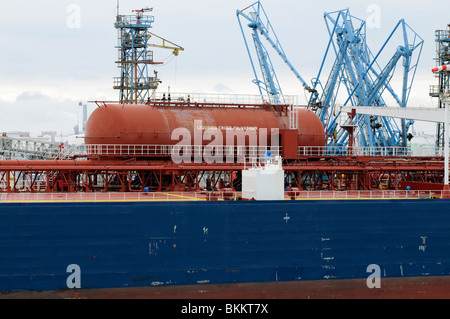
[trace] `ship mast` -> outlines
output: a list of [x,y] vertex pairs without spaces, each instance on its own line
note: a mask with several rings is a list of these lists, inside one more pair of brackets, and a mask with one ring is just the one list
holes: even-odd
[[[114,77],[114,89],[119,90],[119,99],[120,103],[133,104],[143,104],[149,101],[161,82],[157,75],[157,71],[153,70],[153,76],[149,76],[151,72],[148,67],[149,65],[162,64],[162,62],[154,62],[153,57],[153,51],[148,47],[154,47],[173,50],[173,55],[178,56],[179,52],[185,49],[149,31],[152,27],[154,20],[154,16],[145,14],[148,12],[153,12],[153,8],[145,8],[132,11],[135,15],[119,15],[119,0],[117,3],[117,13],[115,27],[118,31],[118,49],[119,57],[117,63],[120,70],[120,77]],[[152,37],[163,42],[160,45],[149,42]]]
[[148,65],[153,63],[153,52],[148,50],[148,42],[151,36],[147,30],[151,28],[154,21],[154,16],[150,15],[144,15],[145,12],[153,11],[151,7],[134,11],[135,15],[117,15],[115,26],[118,31],[118,36],[119,44],[117,47],[119,51],[119,58],[117,62],[122,76],[114,78],[114,88],[120,91],[119,99],[121,103],[145,103],[150,97],[152,92],[156,90],[160,81],[157,77],[155,72],[153,77],[149,76]]

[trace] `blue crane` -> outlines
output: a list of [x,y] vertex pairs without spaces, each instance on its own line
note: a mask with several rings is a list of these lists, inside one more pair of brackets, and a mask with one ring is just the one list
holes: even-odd
[[[282,91],[274,69],[268,52],[261,40],[261,35],[271,45],[290,69],[301,82],[307,91],[313,94],[318,94],[315,90],[310,87],[288,59],[260,1],[258,1],[242,10],[237,10],[237,17],[255,77],[253,81],[258,87],[261,96],[264,102],[268,102],[272,104],[276,104],[285,103]],[[262,81],[258,76],[246,36],[244,30],[241,19],[246,19],[248,23],[247,25],[251,30],[252,38],[260,68]]]
[[[349,9],[324,14],[326,24],[329,35],[329,41],[317,77],[313,78],[310,85],[306,82],[288,59],[260,1],[258,1],[242,10],[237,10],[238,20],[255,77],[253,81],[258,87],[263,100],[275,104],[284,102],[283,94],[267,50],[262,43],[262,37],[270,44],[310,94],[308,105],[319,117],[324,125],[325,132],[329,138],[326,144],[339,147],[347,147],[349,134],[343,127],[349,124],[347,118],[343,122],[335,104],[350,104],[356,106],[386,106],[386,94],[401,107],[406,107],[417,68],[424,40],[407,25],[403,19],[399,21],[377,54],[373,55],[366,42],[366,22],[350,15]],[[355,137],[359,146],[407,146],[408,130],[413,121],[402,120],[399,126],[393,118],[357,115],[353,122],[358,128]],[[245,34],[241,19],[246,19],[250,29],[261,73],[259,77]],[[392,56],[382,69],[381,65],[381,54],[388,49],[399,32],[403,42],[395,48]],[[401,60],[403,70],[401,94],[397,94],[390,83]],[[331,69],[323,85],[321,79],[331,59]]]
[[[324,57],[317,77],[312,80],[313,89],[322,90],[319,98],[315,95],[310,95],[309,106],[321,105],[326,107],[315,110],[324,124],[326,132],[331,138],[328,145],[345,146],[348,142],[348,131],[338,127],[340,113],[336,111],[337,100],[341,100],[345,106],[349,103],[353,106],[386,106],[386,98],[389,98],[401,107],[406,107],[422,50],[423,40],[417,33],[413,31],[403,19],[399,21],[376,55],[373,55],[366,42],[366,22],[351,15],[348,9],[324,14],[327,29],[330,36]],[[406,133],[413,121],[401,120],[400,126],[393,118],[358,115],[352,122],[359,128],[356,138],[359,146],[384,147],[407,146],[407,140],[412,137]],[[382,69],[380,65],[381,55],[391,47],[396,35],[402,39],[402,43],[395,48],[392,56]],[[400,90],[401,94],[397,94],[391,83],[401,61],[403,73],[400,79],[401,86]],[[330,58],[333,63],[330,72],[326,79],[324,87],[320,80],[326,63]],[[344,125],[348,124],[347,120]]]

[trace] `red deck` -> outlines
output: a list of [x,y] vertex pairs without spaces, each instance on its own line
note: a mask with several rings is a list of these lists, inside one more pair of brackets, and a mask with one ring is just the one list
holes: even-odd
[[[146,187],[151,191],[195,191],[201,189],[201,181],[208,177],[211,181],[211,188],[216,191],[221,190],[228,184],[231,189],[236,190],[232,180],[231,175],[244,169],[246,165],[241,163],[191,164],[175,164],[168,160],[139,160],[135,158],[124,160],[99,159],[81,160],[0,161],[0,192],[16,193],[26,191],[31,192],[42,191],[50,193],[55,192],[106,192],[113,191],[128,192],[132,191],[143,192]],[[441,158],[392,158],[370,157],[313,157],[284,162],[283,168],[291,180],[292,186],[299,186],[304,190],[376,190],[384,189],[399,190],[401,186],[400,182],[421,182],[426,186],[421,189],[427,189],[427,184],[443,183],[444,164]]]

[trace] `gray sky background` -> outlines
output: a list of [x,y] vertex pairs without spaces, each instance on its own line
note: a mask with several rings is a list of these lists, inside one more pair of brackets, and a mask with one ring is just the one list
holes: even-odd
[[[30,131],[34,135],[50,130],[70,135],[81,113],[77,103],[92,100],[118,100],[118,93],[112,89],[113,77],[120,75],[115,62],[117,58],[117,32],[113,25],[116,13],[116,0],[75,0],[7,1],[0,2],[0,38],[2,49],[0,53],[0,131]],[[256,86],[252,84],[253,74],[236,17],[236,9],[242,9],[255,2],[240,0],[217,1],[197,0],[188,1],[172,0],[122,0],[120,4],[120,14],[131,14],[131,10],[149,6],[154,8],[155,22],[153,32],[186,48],[179,57],[171,59],[169,50],[155,50],[155,60],[169,62],[157,68],[162,82],[159,91],[166,91],[169,85],[172,92],[198,92],[240,94],[258,94]],[[428,85],[437,84],[430,70],[434,66],[435,48],[434,35],[436,29],[446,29],[450,19],[450,4],[449,0],[367,1],[308,1],[264,0],[263,5],[290,61],[308,82],[317,75],[328,39],[323,13],[349,8],[352,15],[365,20],[371,15],[370,6],[375,4],[380,10],[380,27],[368,29],[368,43],[373,52],[377,52],[398,21],[403,18],[425,41],[419,66],[409,105],[414,106],[435,106],[437,101],[428,96]],[[300,95],[300,103],[304,103],[304,91],[300,83],[273,51],[269,51],[285,94]],[[79,28],[70,25],[73,4],[80,9]],[[90,103],[89,112],[97,106]],[[388,59],[394,54],[386,52]]]

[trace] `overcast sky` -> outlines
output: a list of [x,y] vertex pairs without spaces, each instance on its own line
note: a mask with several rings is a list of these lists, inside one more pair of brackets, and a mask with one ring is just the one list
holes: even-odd
[[[117,57],[117,32],[114,27],[116,0],[69,0],[12,1],[2,0],[0,4],[0,39],[2,47],[0,54],[0,131],[30,131],[33,135],[50,130],[70,134],[81,113],[77,103],[93,100],[118,100],[118,93],[112,89],[113,77],[120,76],[115,61]],[[149,6],[154,8],[155,22],[153,32],[186,48],[177,58],[171,59],[169,50],[155,50],[155,60],[166,61],[165,65],[157,68],[162,82],[159,91],[166,91],[169,85],[172,92],[199,92],[241,94],[258,94],[256,86],[252,84],[253,74],[236,17],[236,9],[242,9],[255,2],[240,0],[193,0],[189,1],[171,0],[122,0],[120,4],[120,14],[131,14],[131,10]],[[428,87],[436,82],[430,71],[434,65],[435,50],[434,33],[436,29],[446,29],[450,19],[450,4],[449,0],[409,1],[343,1],[339,0],[309,1],[267,0],[262,2],[289,59],[305,80],[309,81],[316,76],[328,41],[323,13],[348,8],[353,15],[364,20],[373,19],[374,8],[379,12],[376,25],[368,29],[368,43],[373,52],[377,52],[398,21],[403,18],[425,41],[417,75],[410,100],[410,106],[434,106],[437,102],[428,96]],[[299,95],[301,103],[304,96],[301,84],[271,50],[272,59],[285,94]],[[89,112],[96,107],[90,103]]]

